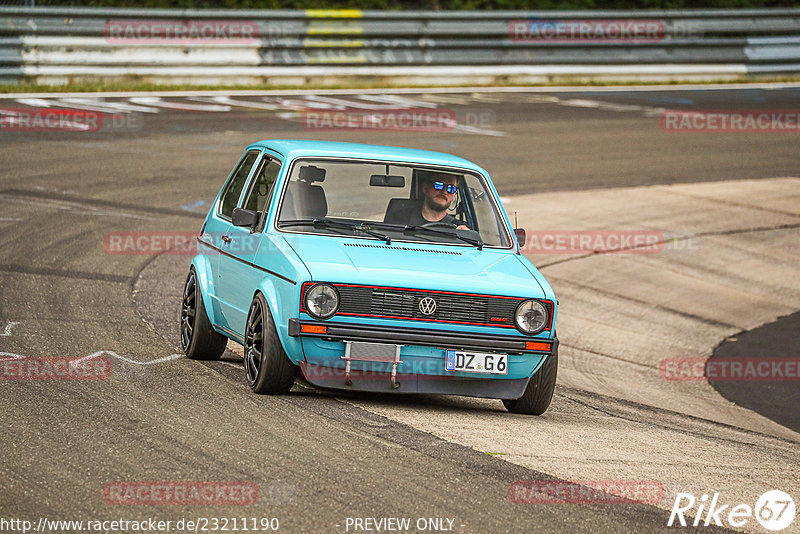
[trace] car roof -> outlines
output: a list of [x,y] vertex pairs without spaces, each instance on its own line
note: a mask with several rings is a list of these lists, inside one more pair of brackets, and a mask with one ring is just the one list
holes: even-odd
[[474,163],[463,158],[449,154],[438,152],[400,147],[340,142],[308,140],[273,139],[260,141],[250,145],[247,149],[258,148],[270,148],[290,160],[300,157],[342,157],[406,162],[457,167],[471,169],[486,173]]

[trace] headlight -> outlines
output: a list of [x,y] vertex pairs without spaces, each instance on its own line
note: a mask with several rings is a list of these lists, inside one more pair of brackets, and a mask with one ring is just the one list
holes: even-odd
[[534,334],[543,330],[548,323],[548,311],[546,306],[541,302],[537,300],[526,300],[518,305],[515,314],[515,323],[517,328],[522,332],[526,334]]
[[320,319],[327,319],[335,314],[339,306],[339,295],[337,291],[332,285],[321,283],[313,286],[306,292],[305,301],[305,307],[309,314]]

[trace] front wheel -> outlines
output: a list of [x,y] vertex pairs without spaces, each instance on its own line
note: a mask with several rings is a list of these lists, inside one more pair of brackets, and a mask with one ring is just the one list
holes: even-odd
[[244,352],[244,363],[248,386],[255,392],[261,394],[285,394],[290,391],[297,375],[298,367],[291,362],[286,354],[278,337],[274,322],[265,298],[259,293],[252,301],[248,315],[245,335]]
[[552,399],[556,382],[558,362],[558,353],[556,349],[552,354],[548,356],[539,370],[530,380],[523,394],[520,398],[510,400],[504,399],[503,402],[507,410],[512,413],[535,415],[543,415],[548,408]]

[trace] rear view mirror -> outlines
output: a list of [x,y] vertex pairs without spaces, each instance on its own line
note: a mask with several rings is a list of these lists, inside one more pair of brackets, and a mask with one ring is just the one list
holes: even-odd
[[321,182],[325,180],[326,173],[325,169],[312,166],[304,166],[299,168],[299,180],[307,182]]
[[524,247],[524,246],[526,242],[526,233],[525,229],[521,228],[515,228],[514,231],[515,235],[520,247]]
[[395,187],[400,188],[405,187],[405,177],[401,175],[371,175],[369,184],[370,186],[385,187]]
[[254,228],[258,223],[259,217],[259,213],[256,211],[239,208],[234,208],[232,215],[232,225],[239,227],[243,227]]

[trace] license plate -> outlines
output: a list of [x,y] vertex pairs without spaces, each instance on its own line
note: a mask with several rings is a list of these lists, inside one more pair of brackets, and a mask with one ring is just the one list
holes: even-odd
[[508,354],[484,353],[477,353],[451,350],[447,350],[445,366],[446,370],[453,371],[463,371],[479,373],[498,374],[507,374],[508,368]]

